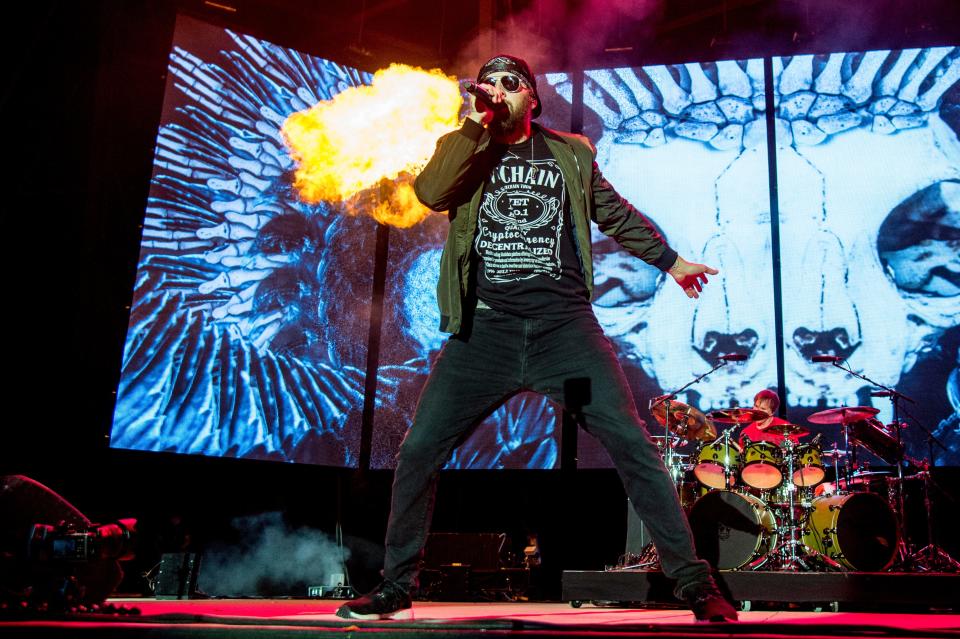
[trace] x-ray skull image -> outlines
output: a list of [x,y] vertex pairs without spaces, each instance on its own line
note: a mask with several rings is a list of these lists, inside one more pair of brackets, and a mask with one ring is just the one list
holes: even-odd
[[[956,404],[948,402],[949,380],[956,378],[956,339],[960,314],[960,152],[957,111],[960,52],[951,46],[926,49],[798,56],[772,59],[772,118],[767,119],[767,80],[762,59],[591,71],[584,73],[585,132],[597,141],[599,165],[617,190],[656,222],[672,246],[682,254],[721,269],[695,306],[677,303],[659,273],[636,262],[599,237],[595,308],[607,334],[614,338],[626,362],[634,363],[662,392],[676,390],[715,364],[720,353],[747,353],[747,362],[725,366],[689,389],[680,399],[704,410],[734,405],[749,405],[758,389],[776,386],[776,329],[782,328],[787,406],[802,417],[819,408],[871,404],[870,385],[835,367],[809,361],[814,354],[844,357],[845,365],[885,386],[900,386],[920,362],[936,359],[940,367],[926,367],[916,418],[929,430],[956,415]],[[771,159],[776,165],[778,228],[771,228],[770,177]],[[775,277],[780,278],[783,325],[775,323]],[[909,451],[921,458],[926,453],[920,434],[907,438]],[[772,231],[779,235],[779,271],[774,271]],[[893,419],[889,403],[877,403],[883,422]],[[959,462],[955,440],[950,454],[939,463]],[[774,154],[768,149],[768,120],[773,125]]]

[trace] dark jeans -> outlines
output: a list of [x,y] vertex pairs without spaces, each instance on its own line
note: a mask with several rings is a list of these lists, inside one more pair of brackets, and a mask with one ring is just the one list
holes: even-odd
[[478,310],[470,336],[449,338],[436,360],[419,400],[413,424],[401,444],[393,487],[391,510],[386,537],[385,578],[410,586],[416,582],[418,563],[430,526],[438,471],[479,420],[518,391],[529,390],[543,394],[580,416],[583,426],[603,443],[615,464],[636,511],[648,527],[666,575],[677,580],[678,588],[710,580],[708,563],[696,559],[690,529],[671,480],[635,408],[632,395],[613,348],[592,314],[580,314],[568,320],[525,319],[491,310]]

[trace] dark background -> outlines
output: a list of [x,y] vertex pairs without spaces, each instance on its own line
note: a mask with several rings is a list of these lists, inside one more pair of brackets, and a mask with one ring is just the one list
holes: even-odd
[[[199,1],[134,0],[93,3],[55,2],[32,6],[22,18],[7,20],[2,110],[7,142],[4,163],[13,194],[6,206],[6,432],[0,447],[0,473],[23,473],[49,486],[97,522],[133,515],[142,521],[142,549],[124,586],[139,588],[136,572],[148,569],[171,534],[171,518],[180,517],[196,542],[218,538],[237,515],[281,510],[292,523],[313,526],[331,535],[339,521],[348,546],[355,546],[351,569],[355,584],[362,590],[374,585],[388,506],[390,473],[109,450],[108,438],[132,289],[173,26],[176,10],[281,44],[371,71],[395,61],[456,71],[466,57],[462,47],[478,35],[481,10],[453,0],[386,0],[368,3],[269,1],[228,2],[237,12],[218,10]],[[491,2],[493,23],[518,15],[554,47],[551,70],[830,51],[955,44],[960,38],[959,6],[954,0],[845,2],[842,13],[832,0],[778,2],[677,0],[638,21],[621,20],[601,38],[582,38],[575,21],[553,20],[546,3]],[[600,569],[623,552],[626,501],[615,471],[558,471],[451,472],[442,475],[435,530],[508,532],[518,546],[527,530],[540,533],[547,596],[558,596],[561,569]],[[960,536],[944,521],[957,504],[944,498],[936,504],[941,544],[960,557]],[[936,469],[938,483],[956,496],[958,468]]]

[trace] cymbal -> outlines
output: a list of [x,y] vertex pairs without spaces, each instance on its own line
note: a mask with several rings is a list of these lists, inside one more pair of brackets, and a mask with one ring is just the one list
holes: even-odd
[[833,449],[827,449],[822,451],[822,456],[827,457],[841,457],[849,455],[849,451],[840,449],[835,450]]
[[801,437],[809,434],[809,430],[799,425],[787,423],[783,423],[779,424],[772,424],[763,428],[757,428],[762,432],[768,432],[783,435],[784,437],[789,436]]
[[869,418],[879,413],[879,409],[872,407],[859,406],[855,407],[840,407],[821,411],[813,414],[808,417],[808,421],[815,424],[847,424]]
[[[689,441],[695,440],[710,441],[716,439],[717,435],[716,429],[701,411],[695,408],[677,401],[670,401],[670,430],[681,437]],[[651,406],[651,413],[659,423],[665,424],[667,413],[665,400]]]
[[760,410],[749,408],[734,407],[732,408],[715,410],[710,412],[707,416],[713,421],[717,423],[730,424],[741,424],[754,422],[763,420],[769,417],[770,415]]

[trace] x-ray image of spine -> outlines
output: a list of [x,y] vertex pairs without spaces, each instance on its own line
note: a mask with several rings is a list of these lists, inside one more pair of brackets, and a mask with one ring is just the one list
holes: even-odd
[[[869,397],[870,386],[833,367],[809,362],[814,353],[846,357],[848,365],[881,383],[916,392],[918,405],[906,405],[918,422],[951,436],[952,455],[939,454],[938,463],[957,463],[956,354],[960,312],[959,144],[960,51],[950,46],[937,48],[776,58],[772,59],[784,340],[788,416],[800,418],[822,407],[876,404],[884,423],[893,419],[889,402]],[[749,354],[747,362],[724,367],[679,398],[704,410],[749,402],[758,389],[775,386],[775,335],[765,79],[762,59],[588,71],[584,88],[585,132],[598,142],[598,162],[614,186],[655,221],[675,248],[720,269],[719,286],[705,288],[701,304],[684,308],[661,295],[662,277],[615,252],[598,251],[596,311],[626,360],[635,364],[655,386],[644,393],[674,390],[711,366],[720,352]],[[910,455],[927,456],[922,430],[905,430]],[[922,383],[907,374],[922,368]]]
[[376,225],[371,219],[346,216],[336,205],[305,205],[291,188],[292,163],[278,131],[287,116],[351,87],[370,82],[368,74],[181,17],[178,22],[142,240],[141,253],[110,445],[121,448],[355,466],[358,459]]

